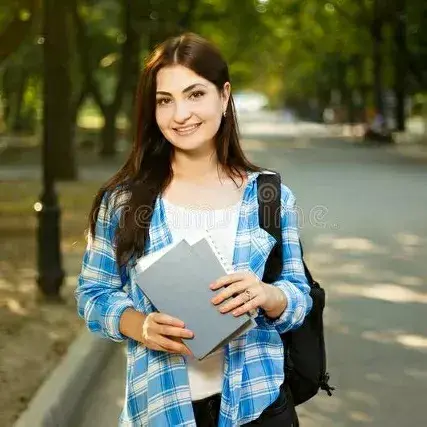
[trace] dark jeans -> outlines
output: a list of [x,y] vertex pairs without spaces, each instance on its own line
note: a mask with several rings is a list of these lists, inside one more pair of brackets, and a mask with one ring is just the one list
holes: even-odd
[[[280,394],[275,402],[264,410],[258,419],[243,425],[246,426],[279,427],[299,427],[297,415],[290,395],[282,388]],[[221,396],[218,394],[199,401],[193,402],[193,408],[197,426],[200,427],[217,427],[219,414]]]

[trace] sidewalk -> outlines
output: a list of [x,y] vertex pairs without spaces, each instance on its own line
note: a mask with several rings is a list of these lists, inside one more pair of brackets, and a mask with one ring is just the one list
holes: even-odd
[[416,158],[424,160],[427,160],[427,135],[412,132],[408,131],[403,133],[397,134],[395,136],[396,141],[395,150],[400,154],[407,157]]
[[121,345],[113,344],[110,349],[115,353],[110,356],[108,362],[100,372],[98,381],[92,381],[93,385],[83,400],[81,406],[77,408],[75,415],[70,424],[72,427],[116,427],[123,405],[125,386],[126,362],[125,353],[125,345]]
[[[427,133],[419,123],[408,123],[406,132],[395,132],[393,136],[396,144],[386,145],[381,146],[388,152],[397,153],[403,157],[427,161]],[[363,125],[357,125],[353,126],[347,125],[328,125],[330,135],[336,138],[342,138],[343,141],[359,144],[363,146],[369,146],[370,144],[363,140],[363,133],[364,129]]]

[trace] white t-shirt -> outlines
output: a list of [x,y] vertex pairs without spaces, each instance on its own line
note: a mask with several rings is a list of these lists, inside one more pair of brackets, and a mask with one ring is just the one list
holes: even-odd
[[[211,210],[174,205],[167,200],[163,198],[168,226],[171,231],[174,242],[184,239],[193,244],[204,237],[208,238],[216,249],[222,263],[228,272],[232,272],[232,266],[236,234],[240,209],[241,201],[232,206],[223,209]],[[198,400],[222,392],[224,353],[223,347],[201,361],[186,356],[187,368],[192,400]]]

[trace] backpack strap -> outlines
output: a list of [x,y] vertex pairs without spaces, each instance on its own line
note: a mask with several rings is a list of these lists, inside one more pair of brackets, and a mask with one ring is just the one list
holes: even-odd
[[260,173],[257,178],[257,192],[259,208],[258,210],[260,227],[262,228],[275,238],[276,243],[269,255],[266,264],[262,281],[268,283],[274,282],[280,275],[283,267],[282,246],[281,213],[281,179],[280,174],[276,173],[272,174],[268,174]]
[[[275,172],[274,174],[268,174],[260,173],[257,178],[257,190],[259,209],[259,225],[266,231],[276,239],[276,243],[268,257],[266,264],[263,278],[263,282],[268,283],[272,283],[280,276],[283,266],[281,218],[281,177],[279,173]],[[299,241],[301,250],[301,255],[304,267],[306,277],[311,287],[318,285],[314,280],[305,262],[303,255],[303,247],[300,239]]]

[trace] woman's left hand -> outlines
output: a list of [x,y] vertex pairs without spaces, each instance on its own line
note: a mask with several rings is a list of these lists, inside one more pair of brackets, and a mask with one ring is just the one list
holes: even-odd
[[227,313],[233,310],[233,315],[237,317],[258,308],[262,308],[267,314],[271,312],[278,312],[279,314],[284,311],[287,305],[286,297],[283,292],[274,286],[263,282],[254,274],[250,272],[236,272],[220,278],[210,285],[210,290],[216,290],[226,286],[226,288],[211,299],[213,304],[218,305],[229,298],[233,297],[218,310],[222,313]]

